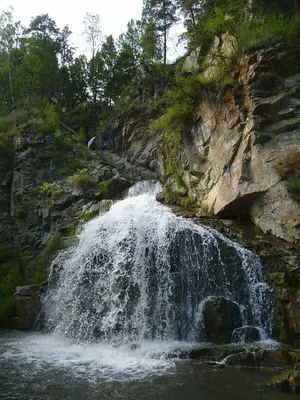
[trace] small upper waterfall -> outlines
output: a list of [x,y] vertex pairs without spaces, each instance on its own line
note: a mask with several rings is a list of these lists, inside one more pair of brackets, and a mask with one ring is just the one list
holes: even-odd
[[200,226],[186,219],[176,216],[166,207],[158,203],[155,198],[161,188],[159,184],[152,182],[142,182],[133,186],[125,199],[114,204],[109,211],[86,224],[79,238],[79,243],[75,248],[61,253],[53,263],[49,279],[48,288],[44,296],[41,313],[44,327],[48,331],[87,340],[98,340],[120,344],[145,340],[206,341],[203,317],[203,308],[208,300],[215,297],[227,299],[238,306],[242,321],[240,325],[257,327],[268,337],[272,332],[272,318],[273,298],[271,289],[264,281],[260,261],[255,254],[226,238],[214,230]]

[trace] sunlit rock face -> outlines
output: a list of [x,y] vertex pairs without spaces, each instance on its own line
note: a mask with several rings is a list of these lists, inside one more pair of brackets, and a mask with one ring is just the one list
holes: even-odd
[[175,169],[180,172],[181,179],[185,186],[178,184],[178,179],[168,173],[169,153],[165,151],[158,154],[160,173],[165,179],[164,191],[167,200],[173,200],[183,195],[188,198],[197,206],[210,213],[224,217],[236,217],[242,215],[249,215],[255,223],[266,233],[270,233],[289,242],[298,242],[300,238],[300,204],[288,195],[285,180],[289,177],[300,175],[300,47],[282,44],[277,45],[245,55],[239,60],[234,78],[235,85],[218,94],[203,90],[202,99],[197,106],[192,130],[182,136],[181,152],[178,154]]

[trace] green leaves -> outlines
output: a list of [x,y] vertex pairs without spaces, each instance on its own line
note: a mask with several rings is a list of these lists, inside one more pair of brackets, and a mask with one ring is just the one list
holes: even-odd
[[142,38],[142,42],[143,52],[146,60],[151,60],[158,61],[163,60],[165,65],[167,61],[167,43],[169,30],[178,20],[177,9],[175,0],[145,0],[143,9],[142,22],[143,31]]
[[286,184],[288,192],[291,198],[299,203],[300,203],[300,176],[294,176],[296,177],[291,177],[286,180]]

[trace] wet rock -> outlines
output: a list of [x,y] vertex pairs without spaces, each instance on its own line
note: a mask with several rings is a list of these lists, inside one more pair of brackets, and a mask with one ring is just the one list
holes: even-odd
[[275,377],[270,381],[269,385],[277,388],[284,392],[300,393],[300,372],[295,370],[291,370],[293,371],[286,371],[280,375]]
[[223,297],[213,297],[206,301],[203,307],[203,314],[205,329],[207,340],[220,344],[226,343],[230,343],[233,331],[242,325],[242,319],[240,309],[238,305],[232,301],[227,299]]
[[114,198],[118,196],[121,194],[131,186],[134,183],[121,176],[116,175],[108,181],[108,195],[110,198]]
[[297,358],[294,353],[287,348],[278,347],[274,349],[257,349],[256,354],[257,365],[264,367],[273,367],[277,368],[280,367],[293,366]]
[[108,211],[111,207],[113,203],[113,201],[111,200],[105,199],[98,202],[96,202],[94,201],[87,204],[82,208],[82,212],[89,212],[95,214],[101,214]]
[[298,370],[300,361],[300,351],[286,346],[269,349],[261,346],[241,345],[205,345],[194,349],[189,352],[189,358],[201,361],[202,362],[222,362],[224,365],[237,366],[271,368],[294,368],[294,370]]
[[260,340],[260,333],[258,328],[250,326],[243,326],[243,327],[235,329],[232,335],[232,342],[235,343],[248,343],[258,341]]
[[13,301],[13,317],[10,324],[14,329],[27,330],[32,329],[37,311],[38,311],[39,305],[40,293],[41,285],[28,285],[26,286],[17,286]]
[[189,352],[189,359],[198,359],[204,361],[210,361],[219,362],[223,360],[227,357],[231,355],[245,351],[245,348],[242,346],[233,346],[227,345],[229,346],[215,345],[205,345],[194,349]]
[[257,366],[257,364],[256,357],[254,352],[245,351],[238,353],[229,355],[224,359],[224,363],[231,366],[255,367]]

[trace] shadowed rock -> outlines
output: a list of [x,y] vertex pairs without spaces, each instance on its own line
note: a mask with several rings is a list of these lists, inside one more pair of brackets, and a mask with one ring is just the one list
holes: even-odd
[[239,305],[223,297],[217,298],[218,297],[213,297],[206,302],[203,308],[203,313],[205,329],[205,332],[208,340],[219,344],[230,343],[232,334],[234,330],[242,325],[242,319],[240,310]]

